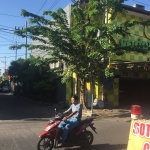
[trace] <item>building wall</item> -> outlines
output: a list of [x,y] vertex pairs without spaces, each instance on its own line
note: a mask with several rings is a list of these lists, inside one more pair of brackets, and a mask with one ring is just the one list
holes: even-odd
[[[139,68],[138,63],[146,62],[150,57],[150,53],[146,54],[137,53],[133,52],[129,52],[120,56],[114,56],[116,55],[111,56],[111,62],[114,60],[130,62],[137,62],[137,66],[136,64],[132,67],[134,68],[127,68],[127,66],[125,65],[118,66],[118,68],[117,68],[120,72],[121,77],[124,78],[129,78],[133,79],[134,78],[139,79],[143,78],[144,79],[150,79],[150,74],[148,68],[149,63],[143,63]],[[150,33],[150,27],[146,28],[145,27],[141,25],[136,25],[138,26],[133,26],[130,31],[131,31],[131,37],[129,37],[129,41],[130,40],[133,42],[139,42],[140,44],[146,42],[144,43],[149,43],[150,41],[149,37]],[[134,13],[134,15],[133,16],[131,11],[130,13],[126,14],[118,14],[118,15],[113,23],[116,25],[118,25],[128,20],[135,19],[139,21],[144,21],[148,20],[148,19],[147,15],[144,19],[144,14],[142,18],[141,16],[143,15]],[[110,98],[114,105],[119,105],[119,78],[117,79],[115,79],[114,86],[114,98]],[[116,35],[115,34],[116,41],[118,41],[122,38],[120,36]],[[113,95],[109,96],[110,97]]]
[[[51,56],[47,54],[49,53],[45,50],[35,49],[31,51],[31,55],[35,57],[39,57],[44,58],[42,59],[48,58]],[[69,26],[70,26],[71,18],[71,13],[72,5],[71,4],[67,5],[64,9],[64,10],[66,13],[68,21]],[[32,39],[32,44],[35,45],[39,45],[44,44],[39,41],[33,41]]]
[[[141,25],[138,25],[131,27],[130,33],[131,31],[131,37],[130,35],[129,40],[133,41],[134,42],[142,42],[149,43],[150,41],[147,36],[149,36],[150,34],[150,27],[148,27],[148,28]],[[121,56],[115,56],[115,55],[111,57],[111,60],[115,60],[132,61],[147,61],[147,58],[150,58],[150,53],[146,54],[145,54],[130,52],[131,53],[127,53]],[[148,18],[144,17],[146,18],[140,16],[139,18],[138,14],[134,14],[134,15],[127,13],[129,14],[121,14],[119,13],[116,18],[114,22],[113,20],[113,24],[118,25],[119,25],[124,22],[128,20],[135,19],[139,21],[147,21],[150,17]],[[115,40],[118,41],[123,37],[117,35],[117,34],[113,36],[117,39]]]

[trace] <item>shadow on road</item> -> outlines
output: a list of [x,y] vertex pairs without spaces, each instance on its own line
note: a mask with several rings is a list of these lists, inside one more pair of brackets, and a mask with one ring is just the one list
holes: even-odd
[[49,120],[49,118],[53,117],[55,112],[54,113],[54,108],[53,108],[49,106],[44,106],[36,105],[35,103],[27,102],[17,98],[9,93],[1,93],[0,98],[0,120],[28,120],[41,121],[44,117],[44,122],[46,119]]
[[[87,149],[90,150],[126,150],[127,148],[127,144],[119,144],[115,145],[105,144],[101,144],[97,145],[91,145],[91,147]],[[83,150],[83,148],[65,148],[65,150]]]

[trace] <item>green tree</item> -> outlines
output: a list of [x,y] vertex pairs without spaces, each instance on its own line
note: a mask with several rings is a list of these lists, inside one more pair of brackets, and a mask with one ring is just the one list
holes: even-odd
[[[36,58],[31,57],[31,58],[26,60],[22,59],[19,59],[15,61],[12,61],[10,67],[9,65],[9,69],[8,74],[13,77],[12,78],[17,85],[16,87],[15,94],[23,96],[26,96],[31,98],[32,96],[37,99],[38,98],[43,101],[48,101],[52,100],[53,92],[55,88],[54,81],[53,73],[49,72],[49,64],[47,64],[43,61],[41,59],[41,63],[39,63],[40,62],[38,58],[38,62],[37,64]],[[36,65],[40,65],[40,67],[38,66]]]
[[[68,25],[68,21],[65,13],[63,9],[59,8],[56,12],[48,11],[43,12],[43,16],[39,16],[35,14],[22,10],[21,14],[25,17],[31,17],[29,21],[31,25],[27,28],[20,31],[15,31],[16,34],[25,37],[27,32],[29,37],[33,40],[39,41],[39,45],[28,45],[30,49],[35,49],[46,50],[51,57],[48,62],[52,60],[65,62],[67,67],[63,74],[62,82],[68,82],[72,76],[72,74],[74,71],[77,75],[81,85],[80,94],[80,101],[84,106],[85,81],[89,78],[89,74],[101,80],[103,76],[113,76],[113,74],[109,68],[107,67],[108,63],[108,56],[111,56],[112,54],[121,55],[127,52],[132,51],[142,53],[146,53],[149,51],[149,47],[146,45],[137,45],[122,46],[115,41],[114,35],[117,34],[125,38],[130,37],[130,28],[135,25],[150,25],[149,21],[145,22],[139,22],[135,20],[131,20],[123,23],[117,26],[112,23],[118,13],[125,13],[122,6],[125,0],[102,0],[100,3],[96,0],[89,0],[88,7],[86,8],[80,8],[75,6],[72,10],[72,22],[71,26]],[[111,16],[109,19],[110,23],[105,23],[105,15],[106,9]],[[99,20],[93,18],[96,18],[99,17]],[[19,46],[24,46],[23,44]]]

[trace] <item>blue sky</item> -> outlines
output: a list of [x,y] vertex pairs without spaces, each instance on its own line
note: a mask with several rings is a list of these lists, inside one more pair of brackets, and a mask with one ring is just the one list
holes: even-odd
[[[71,0],[0,0],[0,68],[2,73],[4,72],[5,64],[5,60],[6,62],[6,69],[9,66],[11,61],[15,60],[16,54],[15,50],[9,50],[9,46],[16,44],[25,43],[25,39],[17,36],[12,33],[16,26],[16,28],[20,28],[25,27],[25,24],[28,19],[21,16],[20,15],[21,9],[24,9],[30,12],[41,15],[44,10],[46,10],[50,9],[54,11],[58,8],[60,7],[63,8],[69,4],[72,3]],[[150,10],[150,5],[149,0],[129,0],[125,2],[125,4],[130,5],[136,4],[145,5],[146,10]],[[21,48],[23,49],[17,51],[17,58],[24,58],[24,54],[25,48]],[[28,39],[28,44],[30,44],[30,39]],[[28,51],[28,59],[29,57],[30,51]],[[5,59],[6,56],[6,61]]]

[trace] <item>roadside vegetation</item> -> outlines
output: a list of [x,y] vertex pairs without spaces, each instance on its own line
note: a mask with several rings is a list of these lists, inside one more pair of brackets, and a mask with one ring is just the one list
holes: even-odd
[[12,61],[10,67],[9,65],[9,69],[8,73],[11,77],[11,83],[12,81],[15,86],[14,93],[14,95],[21,96],[28,98],[31,98],[38,101],[47,102],[51,102],[54,100],[55,84],[55,78],[53,73],[49,72],[49,66],[43,62],[42,63],[40,66],[36,66],[32,63],[36,60],[35,59],[31,57],[31,58],[26,60],[22,59],[19,59],[15,61]]

